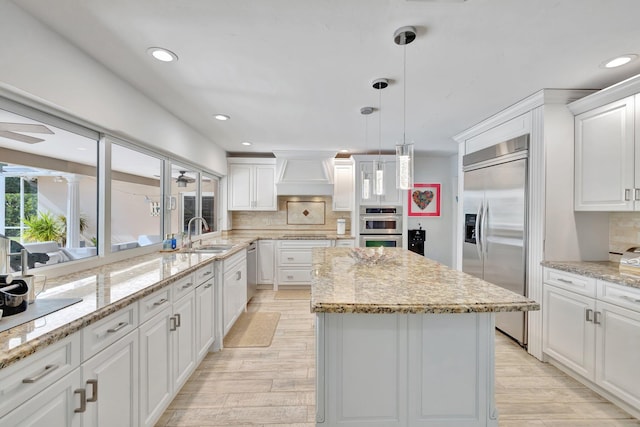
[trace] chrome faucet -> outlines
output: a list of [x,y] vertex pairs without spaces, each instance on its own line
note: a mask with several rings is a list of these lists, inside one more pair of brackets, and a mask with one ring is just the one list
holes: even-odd
[[187,237],[188,241],[187,244],[187,248],[192,248],[191,223],[195,220],[201,220],[206,228],[207,229],[209,229],[209,226],[206,220],[202,217],[194,217],[189,220],[187,228]]

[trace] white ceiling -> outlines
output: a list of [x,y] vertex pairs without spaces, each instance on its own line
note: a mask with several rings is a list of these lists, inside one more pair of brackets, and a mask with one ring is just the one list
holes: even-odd
[[[378,95],[382,95],[382,150],[390,150],[402,137],[403,48],[393,43],[393,31],[408,24],[418,28],[418,38],[406,47],[407,75],[406,135],[419,152],[450,153],[457,151],[451,137],[498,111],[543,88],[603,88],[640,72],[640,59],[614,70],[598,67],[604,60],[626,53],[640,54],[640,0],[469,0],[465,2],[417,0],[178,0],[13,0],[19,5],[227,151],[269,152],[273,150],[365,150],[365,118],[358,113],[362,106],[378,106]],[[176,63],[159,63],[145,53],[150,46],[163,46],[180,56]],[[368,150],[378,149],[378,111],[368,117]],[[391,85],[380,94],[369,85],[377,77],[391,78]],[[212,117],[218,113],[230,114],[231,120],[221,123]],[[242,147],[241,141],[252,141],[253,147]]]

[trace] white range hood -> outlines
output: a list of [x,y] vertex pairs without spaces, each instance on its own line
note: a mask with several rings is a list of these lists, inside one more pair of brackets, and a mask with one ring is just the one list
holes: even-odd
[[276,180],[277,194],[280,195],[322,196],[333,195],[333,169],[336,152],[320,151],[273,151],[276,158]]

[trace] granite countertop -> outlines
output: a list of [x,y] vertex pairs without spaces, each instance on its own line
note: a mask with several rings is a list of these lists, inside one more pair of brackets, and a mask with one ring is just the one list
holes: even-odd
[[211,262],[228,257],[247,247],[253,239],[232,238],[209,240],[205,243],[233,244],[233,249],[223,254],[179,252],[156,252],[58,277],[47,277],[45,291],[38,295],[37,300],[48,298],[82,298],[82,301],[50,314],[7,330],[0,333],[0,368],[3,368],[109,315],[164,287],[169,285]]
[[640,276],[636,276],[620,273],[618,263],[606,261],[595,262],[593,261],[543,261],[541,264],[542,266],[601,280],[631,287],[640,288]]
[[345,234],[339,235],[334,232],[328,232],[324,230],[301,230],[297,231],[281,230],[235,230],[228,236],[239,237],[248,237],[260,240],[331,240],[354,239],[356,238],[349,234]]
[[351,256],[353,248],[321,248],[313,250],[313,266],[311,308],[313,312],[342,313],[452,313],[520,311],[539,310],[540,306],[537,302],[459,271],[451,269],[441,264],[409,251],[397,248],[384,248],[384,252],[388,259],[374,265],[358,263]]

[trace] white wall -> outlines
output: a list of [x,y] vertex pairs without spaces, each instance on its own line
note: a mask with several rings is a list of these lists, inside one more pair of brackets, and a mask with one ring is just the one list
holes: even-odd
[[449,157],[436,157],[416,156],[414,167],[414,183],[441,183],[441,217],[408,217],[408,229],[417,229],[421,225],[426,232],[425,256],[448,266],[454,266],[453,254],[454,250],[454,231],[456,211],[457,179],[457,155]]
[[2,0],[0,4],[0,87],[0,93],[10,97],[14,94],[26,97],[105,129],[116,136],[135,141],[188,160],[193,163],[220,174],[226,174],[226,154],[222,149],[144,95],[87,55],[41,24],[12,3]]

